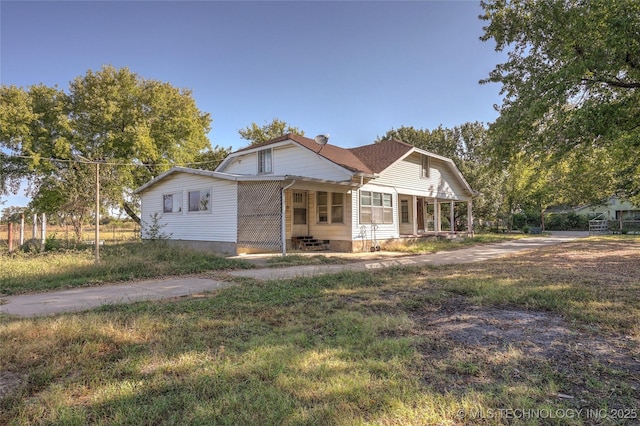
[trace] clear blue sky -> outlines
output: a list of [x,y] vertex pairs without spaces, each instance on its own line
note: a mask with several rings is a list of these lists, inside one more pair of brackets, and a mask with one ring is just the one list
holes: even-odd
[[[212,114],[211,144],[238,149],[246,144],[236,131],[254,122],[263,124],[276,117],[304,130],[308,137],[321,133],[331,133],[330,143],[347,148],[372,143],[376,137],[402,125],[432,129],[441,124],[449,128],[470,121],[492,122],[498,117],[492,106],[500,101],[499,86],[478,84],[505,57],[495,52],[493,42],[479,42],[483,23],[478,17],[481,12],[479,1],[345,2],[243,2],[198,1],[194,2],[155,1],[119,2],[76,1],[20,2],[0,1],[0,82],[6,85],[27,86],[40,83],[67,89],[70,80],[106,64],[129,68],[143,77],[167,81],[173,85],[191,89],[200,109]],[[23,204],[24,199],[10,198],[5,205]]]

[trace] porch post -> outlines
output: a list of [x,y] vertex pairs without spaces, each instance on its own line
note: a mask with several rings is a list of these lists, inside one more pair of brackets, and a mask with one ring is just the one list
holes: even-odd
[[450,203],[450,221],[451,227],[450,225],[451,231],[453,234],[455,231],[455,213],[454,209],[455,205],[455,201],[452,200]]
[[472,199],[469,199],[467,203],[467,224],[468,234],[469,232],[472,237],[473,235],[473,227],[472,206]]
[[440,206],[438,202],[437,198],[434,198],[434,230],[436,233],[441,232],[441,219],[440,214],[441,214],[440,210]]
[[417,198],[414,194],[414,196],[412,196],[412,231],[413,235],[417,235],[418,233],[417,212]]
[[285,191],[294,185],[296,181],[292,179],[291,183],[285,186],[281,190],[281,241],[282,255],[284,258],[287,254],[286,241],[286,200]]

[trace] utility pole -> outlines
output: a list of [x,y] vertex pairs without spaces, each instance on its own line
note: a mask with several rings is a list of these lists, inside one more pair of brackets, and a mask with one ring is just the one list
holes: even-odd
[[95,194],[96,192],[95,201],[95,263],[98,264],[100,260],[99,246],[100,240],[99,242],[100,234],[99,228],[100,222],[100,194],[99,171],[99,162],[96,161],[96,183]]

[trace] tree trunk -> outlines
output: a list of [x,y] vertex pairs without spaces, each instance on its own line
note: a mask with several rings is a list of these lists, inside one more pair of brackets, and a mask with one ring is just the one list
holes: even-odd
[[122,205],[123,208],[128,215],[133,220],[139,225],[141,225],[141,220],[139,216],[134,212],[132,208],[127,202],[123,202]]

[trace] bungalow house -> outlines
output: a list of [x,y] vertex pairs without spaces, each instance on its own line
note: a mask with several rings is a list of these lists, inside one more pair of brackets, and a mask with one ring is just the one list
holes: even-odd
[[[319,245],[337,251],[370,251],[387,241],[456,231],[453,211],[466,209],[466,231],[472,232],[472,200],[474,193],[451,159],[436,155],[396,140],[389,140],[356,148],[346,149],[326,143],[326,138],[311,139],[290,134],[269,141],[244,148],[232,153],[213,171],[175,167],[155,178],[136,190],[141,198],[141,218],[147,223],[155,215],[163,232],[174,241],[227,253],[275,251]],[[143,227],[143,238],[148,237],[148,227]]]

